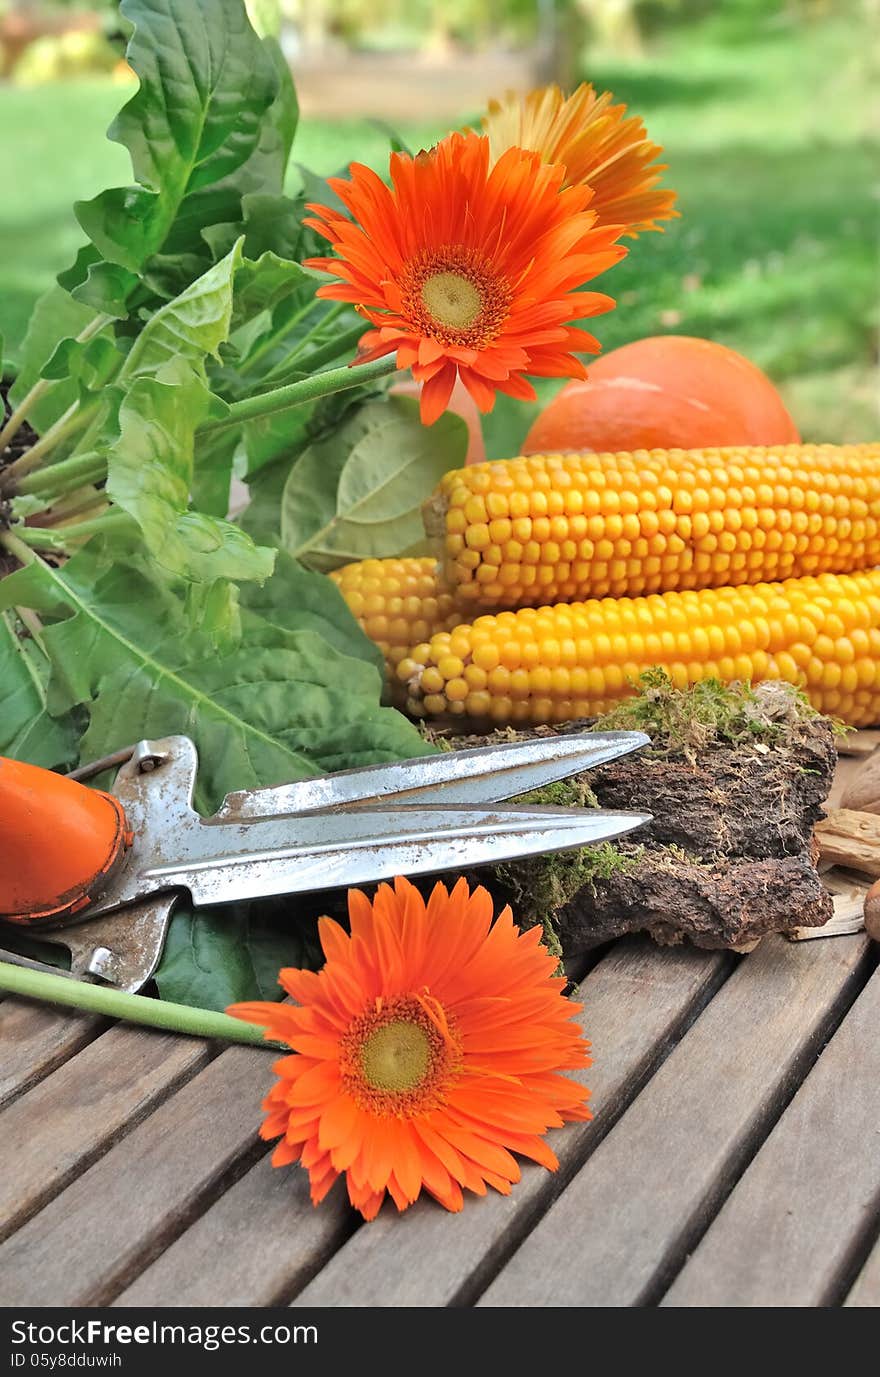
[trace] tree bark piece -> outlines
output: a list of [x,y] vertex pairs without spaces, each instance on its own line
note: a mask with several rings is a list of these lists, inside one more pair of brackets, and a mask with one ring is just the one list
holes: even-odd
[[713,864],[664,852],[650,846],[632,871],[616,873],[595,883],[592,890],[581,891],[557,916],[562,947],[567,956],[627,932],[646,931],[660,944],[674,944],[686,938],[699,947],[738,947],[774,932],[824,925],[833,914],[832,901],[807,855],[759,860],[723,857]]
[[[804,717],[781,700],[775,730],[765,739],[747,732],[740,741],[711,740],[703,746],[645,750],[621,758],[570,781],[528,796],[529,803],[585,803],[585,789],[603,809],[650,812],[654,821],[619,843],[497,866],[492,887],[510,903],[523,926],[541,922],[550,938],[557,934],[563,957],[575,959],[594,946],[624,934],[644,930],[664,945],[689,940],[700,947],[747,949],[769,933],[821,927],[833,916],[833,901],[819,879],[814,831],[831,787],[838,756],[832,724],[824,717]],[[590,725],[578,721],[558,728],[546,727],[451,739],[452,748],[583,730]]]

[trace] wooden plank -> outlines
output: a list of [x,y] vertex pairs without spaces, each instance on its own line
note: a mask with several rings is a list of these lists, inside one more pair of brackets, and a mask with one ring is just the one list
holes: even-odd
[[0,1139],[5,1157],[16,1162],[16,1171],[0,1175],[0,1239],[5,1238],[101,1154],[113,1141],[132,1128],[161,1099],[209,1059],[211,1052],[207,1042],[118,1025],[90,1044],[0,1113]]
[[428,1199],[418,1202],[401,1217],[387,1203],[376,1220],[358,1231],[301,1294],[296,1304],[326,1306],[435,1306],[469,1303],[504,1256],[511,1250],[648,1077],[733,964],[730,956],[684,948],[660,949],[645,939],[620,941],[589,974],[579,990],[586,1007],[579,1018],[592,1041],[595,1066],[581,1074],[594,1093],[591,1101],[596,1118],[588,1124],[573,1124],[551,1135],[551,1143],[561,1162],[557,1176],[525,1162],[522,1178],[508,1198],[491,1191],[482,1200],[469,1195],[462,1214],[450,1215]]
[[814,1307],[837,1303],[851,1273],[852,1262],[876,1230],[880,1199],[880,978],[877,972],[852,1008],[662,1303],[667,1306]]
[[340,1182],[317,1210],[310,1202],[308,1177],[304,1171],[272,1168],[269,1155],[264,1156],[112,1303],[117,1307],[266,1306],[282,1304],[317,1271],[351,1231],[354,1221]]
[[830,943],[793,944],[768,937],[752,956],[745,958],[623,1117],[483,1296],[480,1305],[617,1307],[649,1304],[666,1286],[779,1111],[838,1014],[858,988],[866,960],[867,939],[857,936]]
[[880,1239],[878,1239],[857,1277],[855,1282],[844,1303],[845,1308],[880,1308]]
[[0,1108],[62,1063],[106,1028],[107,1022],[81,1012],[64,1013],[27,1001],[9,997],[0,1002]]
[[268,1050],[232,1048],[219,1056],[0,1246],[0,1292],[7,1306],[93,1306],[107,1304],[181,1232],[193,1217],[263,1150],[257,1136],[261,1101],[270,1082],[272,1053]]

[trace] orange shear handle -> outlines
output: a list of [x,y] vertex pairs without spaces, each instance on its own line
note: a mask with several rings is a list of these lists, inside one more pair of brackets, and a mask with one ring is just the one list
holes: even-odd
[[39,767],[0,756],[0,920],[22,924],[58,922],[83,910],[93,900],[133,839],[121,804],[116,798]]

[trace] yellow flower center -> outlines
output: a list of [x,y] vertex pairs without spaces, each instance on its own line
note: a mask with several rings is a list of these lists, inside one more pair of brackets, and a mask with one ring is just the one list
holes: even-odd
[[411,1022],[395,1021],[379,1027],[366,1040],[361,1051],[361,1065],[365,1079],[374,1089],[395,1092],[411,1091],[423,1081],[429,1069],[431,1058],[430,1040],[422,1027]]
[[387,1000],[378,999],[351,1023],[340,1044],[340,1069],[344,1087],[361,1107],[371,1113],[406,1118],[425,1112],[443,1102],[449,1080],[461,1063],[460,1041],[443,1008],[426,993],[401,995]]
[[472,326],[478,318],[482,308],[482,297],[472,281],[458,273],[445,271],[434,274],[422,283],[421,292],[422,299],[429,313],[444,326],[456,328],[466,328]]
[[501,332],[514,295],[510,284],[488,256],[476,249],[459,244],[423,251],[405,265],[399,281],[403,312],[414,332],[437,340],[444,345],[483,349]]

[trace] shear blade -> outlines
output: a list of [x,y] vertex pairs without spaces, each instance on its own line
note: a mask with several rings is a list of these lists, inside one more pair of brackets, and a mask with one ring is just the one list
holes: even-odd
[[141,866],[131,878],[140,894],[171,889],[187,889],[198,906],[355,885],[403,874],[430,874],[588,845],[624,834],[652,819],[649,814],[568,808],[563,811],[551,808],[470,809],[453,806],[385,808],[362,808],[346,813],[315,813],[291,819],[238,824],[204,823],[178,838],[177,856],[168,862]]
[[444,753],[391,764],[352,769],[275,788],[228,795],[217,816],[221,821],[229,817],[250,818],[301,814],[336,807],[364,807],[387,801],[396,805],[460,803],[485,805],[512,798],[590,769],[649,744],[649,738],[642,732],[623,731],[552,736]]

